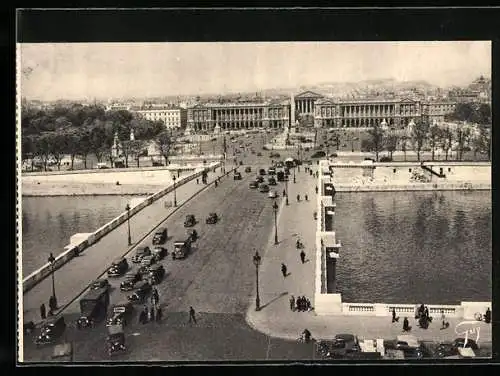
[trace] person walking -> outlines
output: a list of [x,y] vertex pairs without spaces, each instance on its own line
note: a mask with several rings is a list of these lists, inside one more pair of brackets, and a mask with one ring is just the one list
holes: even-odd
[[286,278],[287,274],[287,268],[285,264],[283,262],[281,265],[281,271],[283,275],[284,278]]
[[392,313],[392,323],[397,322],[399,321],[399,317],[396,316],[396,312],[394,307],[393,306]]
[[305,254],[304,250],[301,250],[300,254],[300,258],[303,265],[305,262],[305,258],[306,254]]
[[42,320],[45,320],[46,318],[46,308],[43,302],[40,307],[40,315]]
[[150,321],[154,321],[154,308],[152,305],[149,310],[148,319]]
[[199,178],[196,179],[196,184],[199,184]]
[[283,190],[283,197],[286,197],[286,192],[287,191]]
[[162,317],[162,311],[160,306],[158,306],[156,310],[156,314],[155,317],[157,322],[160,322]]
[[309,195],[305,194],[305,201],[308,201],[308,196]]
[[193,307],[191,306],[190,305],[189,314],[189,323],[194,322],[195,324],[197,323],[195,315],[195,311]]
[[315,189],[316,194],[318,194],[318,186],[316,186]]
[[293,311],[295,310],[295,299],[293,295],[290,298],[289,303],[290,301],[290,310]]
[[411,326],[409,326],[409,322],[407,318],[408,317],[405,317],[403,323],[403,330],[404,332],[408,332],[411,331]]
[[300,194],[298,194],[297,197],[297,202],[300,202]]

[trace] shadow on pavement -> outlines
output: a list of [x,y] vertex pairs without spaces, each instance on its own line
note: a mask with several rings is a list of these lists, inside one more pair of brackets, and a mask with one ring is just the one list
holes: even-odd
[[275,297],[265,304],[261,306],[261,309],[263,309],[271,304],[276,301],[283,297],[283,296],[288,295],[288,292],[282,292],[282,293]]

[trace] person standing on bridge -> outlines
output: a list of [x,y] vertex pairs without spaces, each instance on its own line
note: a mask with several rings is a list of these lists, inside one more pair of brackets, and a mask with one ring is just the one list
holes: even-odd
[[43,302],[40,307],[40,315],[42,320],[45,320],[46,318],[46,308]]
[[197,323],[195,315],[195,311],[193,307],[191,306],[190,305],[189,314],[189,323],[194,322],[195,324]]
[[281,271],[283,275],[284,278],[288,277],[287,276],[287,268],[285,264],[283,262],[281,265]]
[[318,186],[316,186],[315,189],[316,194],[318,194]]
[[293,311],[295,310],[295,299],[293,295],[290,298],[289,303],[290,301],[290,310]]
[[303,249],[302,249],[300,253],[300,258],[303,265],[305,262],[305,257],[306,255]]

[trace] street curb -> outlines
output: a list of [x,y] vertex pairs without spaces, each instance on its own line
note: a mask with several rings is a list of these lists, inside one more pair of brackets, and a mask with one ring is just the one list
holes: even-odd
[[[213,181],[203,186],[200,190],[196,192],[179,205],[170,213],[159,223],[153,227],[151,231],[150,231],[131,246],[127,250],[121,257],[125,257],[136,248],[137,244],[139,244],[143,241],[155,231],[164,222],[174,214],[182,207],[191,200],[199,194],[215,183],[216,179],[213,180]],[[57,310],[54,314],[54,316],[60,315],[66,309],[72,304],[80,297],[90,288],[91,284],[89,284],[79,293],[72,299],[61,308]],[[218,177],[226,177],[233,172],[237,168],[232,168],[228,172]],[[107,267],[104,271],[99,274],[95,279],[99,279],[105,275],[109,267]],[[35,327],[39,327],[44,321],[39,321],[35,323]],[[222,168],[222,166],[218,168]]]

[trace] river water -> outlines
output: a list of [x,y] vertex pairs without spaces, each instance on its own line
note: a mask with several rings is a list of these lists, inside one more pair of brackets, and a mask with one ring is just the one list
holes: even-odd
[[342,293],[342,301],[347,302],[419,303],[432,304],[458,304],[462,301],[491,301],[492,279],[492,244],[491,191],[476,192],[416,192],[338,193],[336,197],[337,206],[334,226],[342,245],[337,263],[337,290]]
[[[380,302],[395,303],[456,304],[462,301],[491,301],[492,254],[491,191],[481,192],[408,192],[338,193],[336,197],[337,206],[334,226],[342,243],[341,253],[337,265],[337,288],[342,294],[342,300],[346,302]],[[69,242],[70,236],[78,232],[92,232],[121,213],[132,196],[109,196],[69,197],[24,197],[22,218],[23,230],[22,246],[24,277],[45,263],[49,253],[60,254]]]
[[23,262],[23,272],[24,278],[46,263],[50,251],[56,256],[64,251],[64,247],[69,244],[71,236],[77,233],[94,231],[122,213],[127,203],[133,198],[139,196],[113,196],[74,196],[52,197],[22,197],[22,234]]

